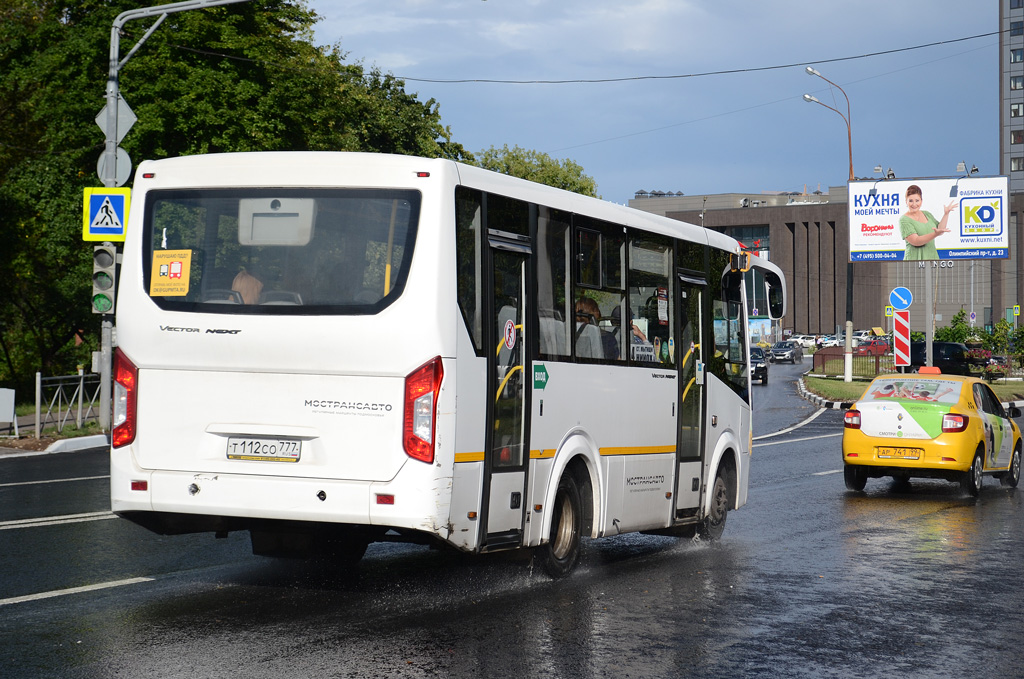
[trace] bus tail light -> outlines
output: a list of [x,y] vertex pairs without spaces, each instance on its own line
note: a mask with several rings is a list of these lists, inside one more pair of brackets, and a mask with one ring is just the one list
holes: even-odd
[[967,429],[969,419],[968,416],[954,413],[947,413],[943,415],[942,422],[942,430],[944,433],[951,432],[961,432]]
[[844,418],[844,428],[861,429],[861,413],[857,410],[851,409],[846,412]]
[[434,447],[437,397],[443,376],[442,361],[440,357],[436,357],[407,376],[405,382],[404,409],[403,444],[405,451],[409,456],[427,463],[432,463],[434,458]]
[[114,351],[113,362],[113,392],[112,447],[117,448],[130,444],[136,439],[137,410],[138,369],[125,355],[119,348]]

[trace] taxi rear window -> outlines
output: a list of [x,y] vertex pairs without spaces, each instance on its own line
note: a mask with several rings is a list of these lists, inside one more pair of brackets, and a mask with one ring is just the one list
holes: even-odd
[[874,381],[862,397],[861,401],[880,400],[912,400],[939,403],[955,404],[959,399],[962,382],[954,380],[946,380],[933,378],[923,379],[918,378],[912,379],[897,378]]

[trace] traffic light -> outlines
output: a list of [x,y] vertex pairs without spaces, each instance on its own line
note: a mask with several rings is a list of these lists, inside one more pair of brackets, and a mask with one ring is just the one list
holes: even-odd
[[94,246],[92,286],[92,309],[93,313],[105,314],[114,312],[115,286],[116,248],[112,243],[105,243]]

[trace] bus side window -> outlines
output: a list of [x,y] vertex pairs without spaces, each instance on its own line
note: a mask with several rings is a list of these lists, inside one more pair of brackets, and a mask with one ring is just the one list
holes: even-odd
[[634,237],[630,240],[628,291],[631,319],[625,330],[630,346],[630,358],[635,362],[647,364],[657,364],[667,367],[674,367],[676,350],[673,244],[670,239],[648,235]]
[[482,217],[482,197],[480,192],[462,187],[457,187],[455,196],[456,202],[456,242],[457,296],[460,310],[468,331],[479,356],[483,350],[483,328],[480,316],[482,312],[482,287],[483,283],[481,241]]
[[743,283],[742,273],[729,273],[729,252],[711,249],[711,272],[709,290],[712,302],[713,326],[715,351],[707,360],[709,372],[715,375],[745,400],[750,399],[747,388],[748,376],[748,358],[744,348],[745,342],[744,313],[741,296]]
[[577,272],[574,289],[574,299],[596,305],[596,312],[589,313],[588,322],[596,327],[597,332],[592,332],[586,327],[573,324],[577,357],[620,362],[626,357],[627,342],[623,341],[623,326],[621,319],[623,310],[625,243],[624,229],[620,226],[574,214],[575,239],[574,243]]
[[541,206],[538,207],[537,236],[535,255],[537,278],[537,306],[539,321],[539,346],[541,356],[566,357],[570,354],[571,340],[572,299],[568,296],[570,267],[569,227],[571,215]]

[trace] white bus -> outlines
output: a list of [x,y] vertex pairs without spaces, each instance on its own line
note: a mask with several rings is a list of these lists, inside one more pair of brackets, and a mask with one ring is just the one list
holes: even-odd
[[770,262],[740,253],[736,241],[713,231],[446,160],[356,153],[239,153],[143,162],[137,170],[118,286],[111,465],[112,511],[160,534],[249,530],[254,553],[268,555],[326,553],[355,562],[373,541],[437,542],[472,553],[531,547],[550,575],[566,575],[579,561],[580,540],[637,531],[718,537],[730,510],[746,502],[751,449],[751,418],[746,307],[750,290],[775,319],[785,312],[782,272]]

